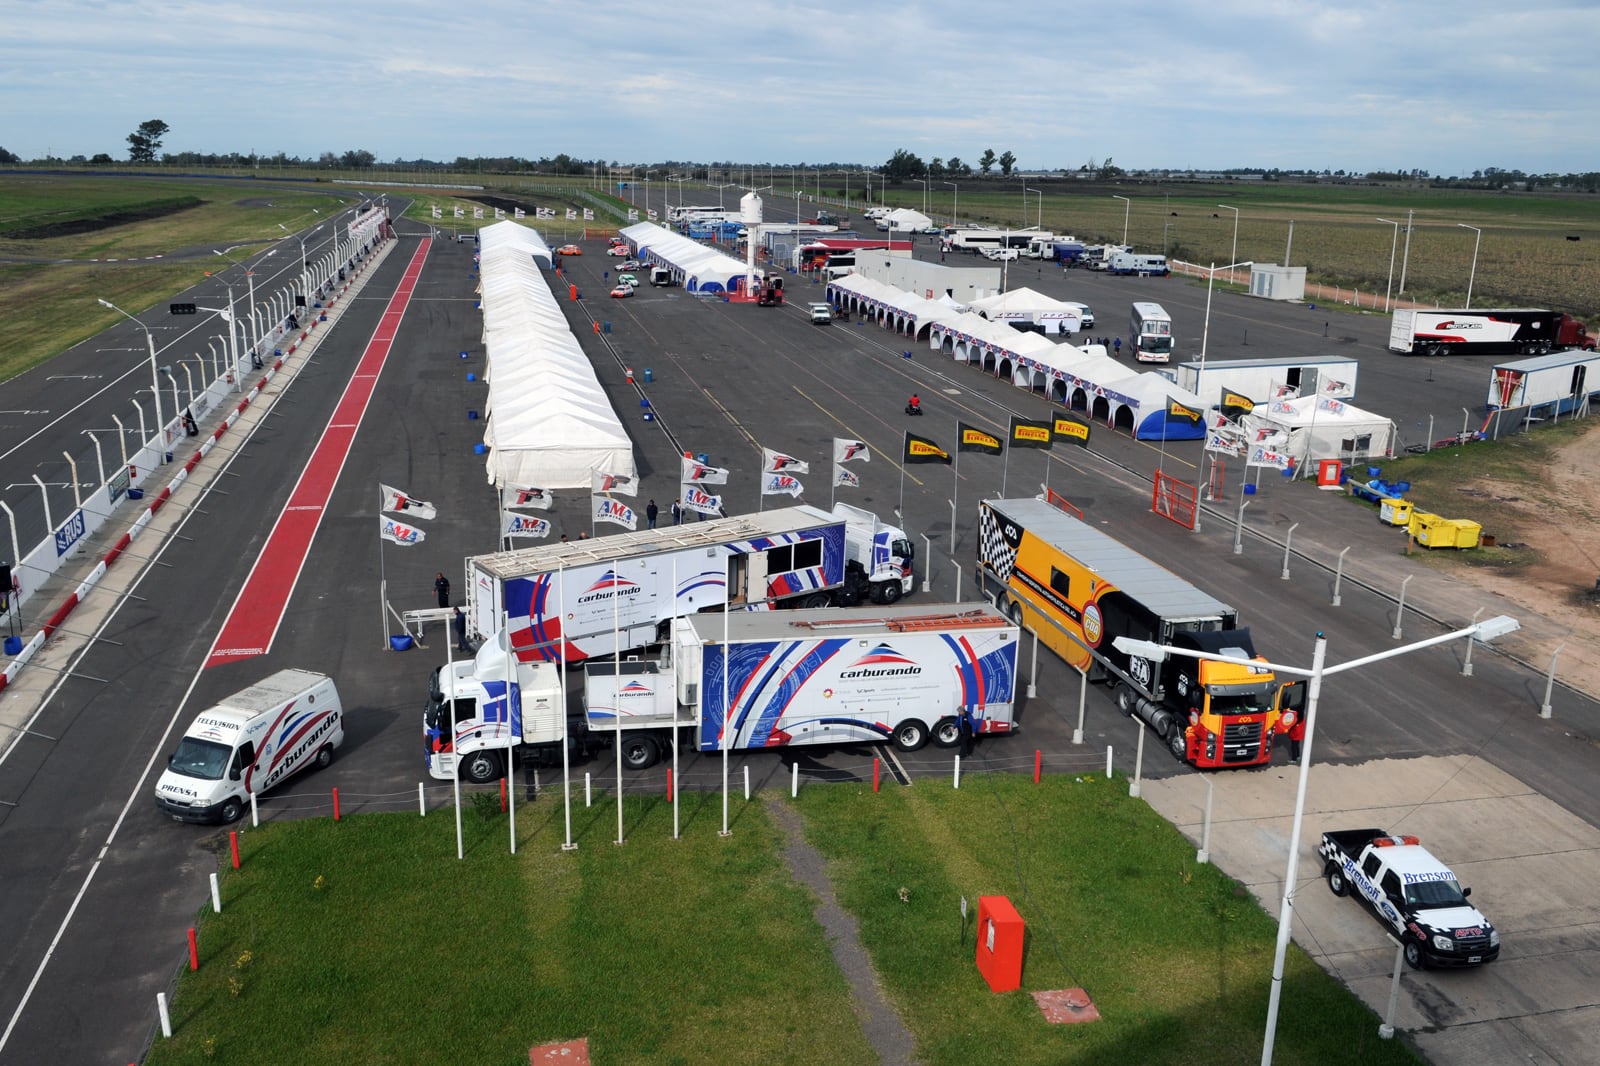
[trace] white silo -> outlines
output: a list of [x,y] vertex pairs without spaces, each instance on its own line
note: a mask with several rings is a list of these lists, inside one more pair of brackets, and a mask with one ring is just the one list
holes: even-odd
[[745,293],[747,297],[755,295],[754,249],[759,238],[759,228],[763,221],[763,200],[755,191],[750,191],[740,198],[740,220],[746,232],[746,250],[747,268],[745,282]]

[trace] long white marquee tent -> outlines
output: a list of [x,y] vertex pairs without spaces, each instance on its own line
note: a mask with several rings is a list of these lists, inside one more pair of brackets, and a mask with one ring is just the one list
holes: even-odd
[[488,482],[496,487],[589,488],[591,471],[634,476],[636,469],[631,442],[534,258],[545,244],[534,231],[508,220],[480,229],[480,290],[489,392],[485,415]]
[[[640,260],[668,269],[689,293],[719,293],[735,291],[743,285],[742,279],[746,273],[746,264],[721,252],[653,223],[643,222],[622,229],[620,233]],[[758,268],[754,271],[758,278],[764,275],[763,269]]]

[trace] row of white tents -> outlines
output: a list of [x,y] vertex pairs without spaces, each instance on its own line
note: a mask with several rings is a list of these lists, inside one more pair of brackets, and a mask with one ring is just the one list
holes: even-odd
[[[736,291],[742,287],[747,268],[745,263],[689,238],[653,223],[642,222],[622,229],[620,233],[638,259],[654,267],[661,267],[670,271],[675,282],[691,293],[720,293]],[[755,277],[763,277],[763,270],[756,269]]]
[[554,489],[590,487],[592,471],[632,476],[636,473],[631,441],[559,307],[537,259],[549,263],[549,248],[535,231],[509,220],[479,229],[480,293],[489,390],[484,430],[488,481],[498,489],[529,487]]

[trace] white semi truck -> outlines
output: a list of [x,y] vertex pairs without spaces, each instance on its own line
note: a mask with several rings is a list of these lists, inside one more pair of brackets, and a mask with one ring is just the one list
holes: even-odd
[[917,750],[929,740],[946,748],[961,742],[963,722],[976,737],[1017,732],[1013,707],[1020,629],[987,604],[905,605],[733,615],[696,614],[677,619],[661,659],[588,665],[583,703],[590,737],[621,737],[623,765],[642,770],[670,752],[678,732],[687,746],[700,752],[771,749],[804,744],[893,743],[903,751]]
[[643,648],[666,639],[672,618],[733,603],[736,609],[847,606],[867,600],[890,604],[914,588],[914,548],[905,532],[878,520],[871,512],[841,504],[830,512],[806,505],[467,558],[468,624],[476,637],[498,633],[509,615],[516,654],[525,659],[559,659],[569,663]]

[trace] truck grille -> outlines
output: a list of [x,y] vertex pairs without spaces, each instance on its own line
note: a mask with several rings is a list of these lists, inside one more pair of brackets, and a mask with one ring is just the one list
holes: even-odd
[[1253,762],[1258,759],[1261,748],[1263,724],[1259,722],[1225,724],[1223,731],[1223,762]]

